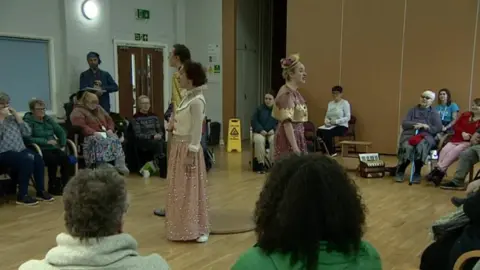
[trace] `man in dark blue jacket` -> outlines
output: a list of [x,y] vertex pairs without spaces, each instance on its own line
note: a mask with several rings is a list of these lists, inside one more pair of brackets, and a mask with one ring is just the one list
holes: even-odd
[[[252,129],[253,133],[254,152],[257,166],[254,170],[260,173],[264,173],[266,169],[266,160],[267,156],[266,151],[266,142],[268,141],[271,150],[273,150],[274,142],[274,137],[275,129],[277,125],[277,120],[272,117],[272,111],[274,100],[273,94],[269,93],[264,96],[264,104],[260,105],[257,109],[252,117],[251,122]],[[272,160],[270,154],[267,160]],[[274,151],[270,151],[271,154]],[[255,161],[254,164],[255,167]]]
[[102,70],[97,67],[101,64],[101,60],[99,54],[95,52],[89,52],[87,55],[87,61],[89,65],[89,69],[81,73],[80,78],[80,91],[89,89],[87,90],[98,89],[97,93],[99,96],[99,104],[108,112],[110,112],[110,98],[109,94],[113,93],[118,91],[118,86],[112,77],[109,72]]

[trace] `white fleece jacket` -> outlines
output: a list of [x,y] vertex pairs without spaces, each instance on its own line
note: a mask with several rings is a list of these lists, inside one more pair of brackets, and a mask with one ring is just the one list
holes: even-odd
[[165,260],[160,256],[156,254],[152,254],[148,256],[140,256],[137,251],[137,243],[135,239],[128,234],[120,234],[103,238],[98,242],[94,239],[90,240],[86,243],[80,242],[78,238],[75,238],[65,233],[61,233],[56,237],[57,245],[48,252],[43,260],[31,260],[21,265],[19,270],[91,270],[95,269],[114,270],[147,270],[151,269],[162,270],[170,270],[169,266]]

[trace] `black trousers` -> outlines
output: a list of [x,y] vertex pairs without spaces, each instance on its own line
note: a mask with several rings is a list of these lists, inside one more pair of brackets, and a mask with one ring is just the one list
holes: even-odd
[[335,137],[342,136],[347,132],[348,128],[343,126],[335,126],[334,128],[330,129],[317,129],[317,137],[321,138],[324,142],[330,154],[334,154],[335,152],[334,143],[334,139]]
[[[49,184],[48,182],[49,187],[56,186],[65,186],[69,179],[69,172],[68,170],[70,165],[68,155],[63,151],[59,149],[42,149],[43,159],[46,166],[48,170]],[[57,177],[57,170],[60,166],[60,175],[61,173],[60,180],[61,181],[59,184]]]
[[155,140],[151,139],[153,140],[138,140],[137,142],[137,146],[140,151],[144,152],[148,152],[155,156],[160,156],[165,155],[163,147],[164,145],[164,141],[162,140]]

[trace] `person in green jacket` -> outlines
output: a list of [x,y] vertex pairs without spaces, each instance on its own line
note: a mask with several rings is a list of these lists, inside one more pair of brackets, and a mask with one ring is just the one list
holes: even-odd
[[[24,121],[29,124],[32,131],[30,136],[24,138],[27,142],[36,144],[41,148],[44,161],[47,167],[49,180],[48,183],[48,191],[53,195],[61,195],[64,187],[69,179],[68,168],[70,164],[68,155],[64,152],[67,140],[65,131],[53,118],[45,114],[45,103],[41,100],[35,99],[29,102],[29,107],[30,111],[24,115]],[[59,165],[61,176],[59,180],[57,177],[57,172]]]
[[333,159],[323,155],[314,154],[310,155],[293,155],[275,163],[256,204],[255,216],[257,240],[257,244],[245,252],[230,269],[235,270],[382,270],[380,256],[374,247],[362,239],[365,227],[365,206],[362,201],[361,195],[355,184],[348,176],[344,168]]

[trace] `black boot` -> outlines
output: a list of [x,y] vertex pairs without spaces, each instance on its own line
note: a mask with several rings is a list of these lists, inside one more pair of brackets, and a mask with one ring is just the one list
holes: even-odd
[[436,187],[440,186],[440,185],[442,181],[445,176],[445,172],[438,170],[436,174],[433,176],[432,181],[435,185]]
[[415,166],[414,175],[420,176],[421,174],[421,170],[424,164],[422,161],[416,160],[414,163]]
[[48,187],[48,192],[52,195],[57,196],[61,196],[63,193],[63,186],[60,179],[56,177],[54,178],[49,178]]

